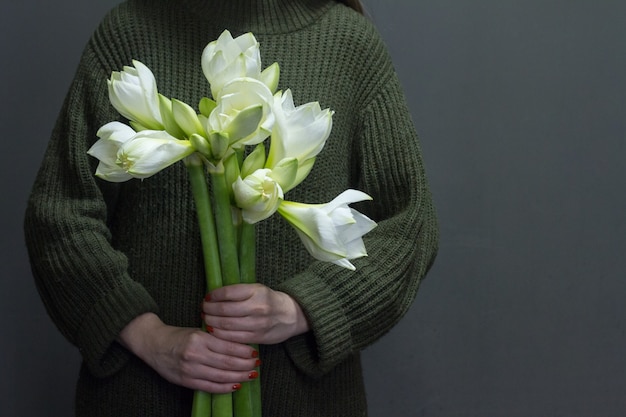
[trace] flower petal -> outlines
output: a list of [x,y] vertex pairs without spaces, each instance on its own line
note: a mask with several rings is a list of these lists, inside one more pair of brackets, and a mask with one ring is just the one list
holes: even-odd
[[96,134],[100,139],[93,144],[87,152],[90,155],[98,159],[102,162],[109,166],[114,166],[117,158],[117,152],[122,145],[130,140],[135,136],[136,132],[131,128],[129,126],[119,122],[110,122],[101,127]]
[[283,93],[278,93],[274,96],[273,107],[272,107],[275,118],[270,149],[266,166],[271,169],[281,160],[285,158],[297,158],[302,171],[297,174],[295,182],[287,190],[292,188],[299,184],[309,173],[315,158],[322,150],[330,134],[332,127],[332,118],[333,112],[328,109],[321,110],[318,102],[307,103],[298,107],[294,105],[291,91],[287,90]]
[[339,206],[367,200],[372,200],[372,197],[365,193],[361,191],[352,189],[348,189],[343,192],[336,197],[330,202],[328,204],[326,209],[329,211],[333,211]]
[[[223,87],[217,106],[208,118],[207,127],[207,132],[223,132],[230,140],[230,146],[234,148],[240,148],[246,145],[256,145],[267,138],[274,123],[274,116],[272,112],[271,104],[274,100],[271,92],[265,84],[253,78],[240,78],[230,82]],[[252,130],[249,121],[258,121]],[[262,110],[260,119],[257,113],[259,108]],[[238,116],[242,113],[246,116],[239,120]],[[241,122],[245,126],[238,126]]]
[[137,134],[134,139],[123,145],[118,153],[118,160],[117,164],[123,167],[128,173],[137,178],[146,178],[155,174],[165,168],[192,154],[195,150],[189,141],[176,139],[164,131],[142,131]]
[[100,161],[96,170],[95,175],[100,178],[110,182],[124,182],[134,178],[123,169],[116,165],[110,165]]
[[318,260],[332,262],[340,266],[354,270],[354,266],[349,260],[368,255],[361,237],[374,228],[377,224],[354,209],[348,207],[348,203],[371,199],[368,195],[356,190],[347,190],[328,203],[312,205],[285,201],[279,206],[278,211],[295,229],[309,253]]
[[122,72],[113,72],[108,82],[109,99],[114,108],[123,116],[131,121],[136,122],[149,129],[163,129],[163,124],[160,112],[158,93],[154,76],[150,69],[140,62],[135,60],[133,63],[135,67],[126,66]]
[[258,43],[252,33],[246,33],[234,39],[229,31],[225,30],[216,40],[208,44],[203,51],[201,60],[203,72],[210,84],[213,97],[216,99],[222,94],[221,91],[224,85],[236,78],[249,77],[260,79],[261,70],[260,72],[261,64],[260,52]]

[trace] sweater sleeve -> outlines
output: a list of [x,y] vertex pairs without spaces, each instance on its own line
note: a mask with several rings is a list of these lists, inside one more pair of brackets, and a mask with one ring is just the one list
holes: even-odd
[[291,358],[301,370],[312,376],[320,376],[348,357],[372,343],[392,328],[407,311],[414,298],[420,282],[432,264],[437,253],[438,231],[435,213],[424,170],[418,139],[395,72],[391,71],[390,75],[361,112],[360,121],[361,130],[357,139],[354,160],[358,161],[358,180],[356,187],[372,196],[374,200],[359,204],[357,209],[377,221],[379,225],[363,238],[369,256],[355,260],[356,271],[352,272],[328,263],[315,263],[304,272],[281,284],[280,289],[292,296],[301,304],[313,331],[289,340],[286,345]]
[[144,288],[128,276],[126,257],[112,246],[111,234],[107,225],[108,214],[113,207],[118,185],[101,182],[94,177],[96,162],[85,153],[95,140],[97,128],[117,117],[109,103],[106,82],[108,75],[101,65],[97,55],[87,46],[55,127],[29,199],[25,216],[25,235],[33,273],[40,294],[51,317],[64,336],[79,349],[88,368],[96,376],[110,375],[124,365],[129,353],[114,341],[121,329],[135,317],[145,312],[157,310],[156,303]]

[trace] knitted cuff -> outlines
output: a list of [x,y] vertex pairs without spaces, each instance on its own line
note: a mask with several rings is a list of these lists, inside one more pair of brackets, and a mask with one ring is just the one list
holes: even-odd
[[311,326],[311,331],[292,338],[285,342],[287,351],[295,365],[303,372],[312,377],[320,377],[329,371],[348,356],[353,346],[349,322],[343,311],[342,304],[324,281],[310,272],[305,272],[280,284],[276,289],[292,296],[301,306]]
[[113,374],[123,367],[130,353],[115,341],[123,328],[136,317],[147,312],[157,312],[158,308],[157,304],[143,286],[134,281],[129,280],[124,284],[114,289],[97,302],[85,317],[77,335],[77,344],[87,367],[94,376],[105,377]]

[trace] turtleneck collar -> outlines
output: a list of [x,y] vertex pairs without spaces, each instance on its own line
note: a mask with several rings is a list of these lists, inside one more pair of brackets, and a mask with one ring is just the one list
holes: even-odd
[[207,23],[215,22],[234,32],[238,31],[245,32],[249,31],[260,34],[288,33],[310,25],[336,3],[331,0],[182,0],[183,4],[193,13],[201,19],[206,19]]

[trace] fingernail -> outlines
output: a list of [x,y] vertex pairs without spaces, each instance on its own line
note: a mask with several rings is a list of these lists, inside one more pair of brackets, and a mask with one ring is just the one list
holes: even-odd
[[213,327],[208,325],[206,325],[205,328],[208,333],[213,333],[214,331]]
[[257,367],[261,366],[261,362],[262,363],[260,359],[257,359],[256,362],[255,367]]
[[254,379],[258,377],[258,372],[254,371],[253,371],[249,373],[249,379]]
[[209,302],[211,301],[211,297],[210,293],[207,293],[204,299],[204,301]]
[[232,387],[232,389],[235,391],[239,391],[237,390],[241,389],[241,384],[237,383],[238,384],[234,384]]
[[254,350],[252,353],[252,358],[258,358],[259,354],[258,351]]

